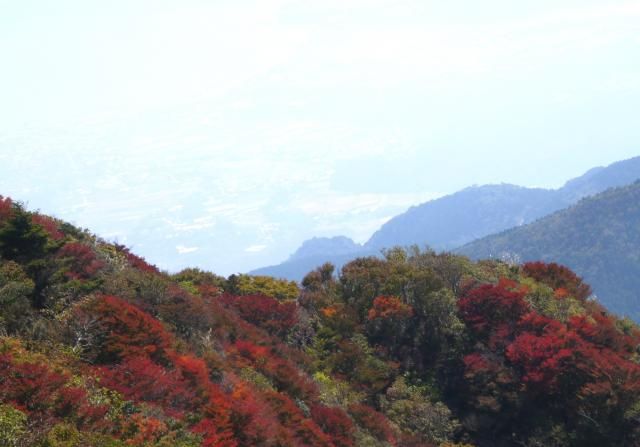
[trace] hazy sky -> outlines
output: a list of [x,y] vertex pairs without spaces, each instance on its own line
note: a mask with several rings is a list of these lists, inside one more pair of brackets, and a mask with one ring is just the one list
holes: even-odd
[[282,261],[307,237],[343,234],[363,243],[383,221],[413,205],[472,184],[507,182],[530,186],[555,187],[593,167],[640,154],[640,0],[430,1],[381,0],[137,1],[0,0],[0,192],[128,245],[164,269],[196,265],[226,274]]

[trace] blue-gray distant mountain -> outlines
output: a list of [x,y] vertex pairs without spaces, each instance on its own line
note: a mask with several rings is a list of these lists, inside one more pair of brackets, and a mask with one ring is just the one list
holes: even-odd
[[369,240],[365,245],[372,249],[380,249],[396,245],[427,244],[432,248],[438,250],[448,250],[500,230],[524,224],[568,205],[556,191],[528,188],[507,184],[470,187],[456,193],[413,207],[384,224]]
[[454,194],[413,207],[384,224],[370,239],[364,246],[371,249],[377,249],[399,245],[426,244],[437,250],[449,250],[488,235],[531,222],[543,216],[566,207],[587,196],[599,193],[611,187],[627,185],[640,178],[640,157],[615,163],[605,168],[601,167],[592,169],[582,176],[569,181],[561,189],[534,189],[508,185],[491,185],[468,188]]
[[289,260],[294,261],[310,257],[321,256],[331,253],[336,256],[351,255],[363,251],[363,246],[344,236],[337,236],[332,238],[320,237],[315,237],[304,242],[296,252],[290,256]]
[[304,242],[301,247],[284,262],[274,266],[270,266],[254,270],[250,273],[256,275],[264,275],[271,276],[299,281],[309,272],[326,262],[330,262],[338,269],[350,261],[358,257],[379,254],[377,252],[367,249],[361,245],[356,243],[349,238],[342,236],[338,236],[330,238],[313,238]]
[[437,250],[451,250],[477,239],[515,227],[523,225],[576,203],[580,199],[603,191],[612,187],[627,185],[640,178],[640,156],[602,167],[591,169],[582,176],[567,182],[561,189],[529,188],[507,184],[476,186],[413,207],[388,221],[361,247],[346,237],[330,238],[318,238],[307,241],[286,261],[279,265],[262,268],[249,273],[299,280],[311,269],[325,262],[332,262],[338,267],[359,256],[378,255],[383,248],[412,245],[429,246]]
[[456,251],[475,259],[506,257],[524,262],[539,260],[559,263],[567,266],[583,277],[592,287],[599,301],[612,311],[621,314],[625,314],[640,322],[640,181],[628,186],[611,189],[597,195],[583,199],[575,205],[545,217],[533,223],[484,238],[466,245]]

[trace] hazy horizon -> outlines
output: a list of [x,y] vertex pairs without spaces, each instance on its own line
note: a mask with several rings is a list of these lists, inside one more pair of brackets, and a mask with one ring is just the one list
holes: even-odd
[[549,1],[511,2],[351,1],[295,2],[283,0],[254,2],[156,1],[94,3],[78,1],[0,1],[0,53],[4,67],[0,74],[0,193],[87,228],[108,239],[127,244],[150,261],[170,271],[193,265],[226,275],[280,262],[309,237],[343,235],[363,243],[383,222],[411,206],[474,184],[503,183],[555,188],[593,167],[640,155],[640,134],[636,111],[640,101],[640,1]]

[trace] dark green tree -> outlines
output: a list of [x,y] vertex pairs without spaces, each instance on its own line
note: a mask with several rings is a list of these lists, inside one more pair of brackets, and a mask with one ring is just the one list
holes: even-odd
[[27,263],[31,260],[41,258],[46,255],[49,250],[47,234],[42,227],[33,223],[30,214],[24,210],[20,204],[13,204],[13,214],[0,228],[0,255],[7,260],[12,260],[21,263]]

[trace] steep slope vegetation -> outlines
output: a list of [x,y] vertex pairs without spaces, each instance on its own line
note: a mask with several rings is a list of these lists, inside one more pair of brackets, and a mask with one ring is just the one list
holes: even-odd
[[383,258],[360,258],[344,266],[338,278],[329,264],[307,274],[299,291],[294,284],[261,277],[222,277],[193,268],[168,276],[129,251],[61,221],[25,210],[22,206],[0,196],[0,445],[55,447],[177,446],[182,447],[301,446],[349,447],[512,446],[634,446],[640,441],[640,331],[632,322],[611,317],[600,305],[587,299],[590,288],[569,270],[556,265],[538,264],[511,267],[499,262],[474,263],[455,255],[393,249]]
[[618,314],[627,314],[636,320],[640,319],[640,304],[638,292],[640,288],[640,181],[626,187],[612,189],[598,195],[584,199],[577,204],[525,226],[517,228],[473,242],[461,248],[459,252],[475,259],[509,257],[525,261],[538,260],[558,262],[568,266],[584,277],[592,285],[599,301]]

